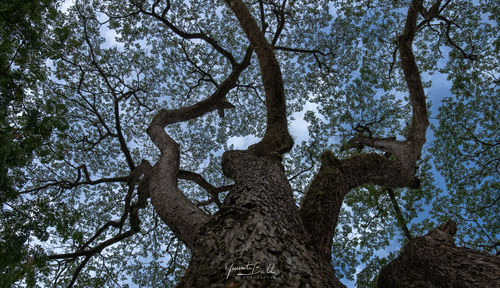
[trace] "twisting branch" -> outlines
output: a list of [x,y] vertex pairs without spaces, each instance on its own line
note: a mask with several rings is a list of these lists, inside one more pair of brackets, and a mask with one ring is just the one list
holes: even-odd
[[209,216],[192,203],[178,188],[177,183],[179,176],[180,153],[179,146],[164,130],[167,125],[196,118],[217,109],[222,116],[224,109],[234,108],[232,104],[226,101],[226,96],[229,91],[236,86],[240,74],[249,66],[253,49],[248,48],[243,61],[234,65],[232,73],[219,85],[214,93],[206,99],[191,106],[173,110],[161,109],[155,116],[148,127],[147,132],[153,142],[159,149],[161,153],[160,158],[151,170],[147,177],[148,188],[150,192],[151,202],[161,218],[172,230],[176,235],[188,248],[192,248],[200,228],[208,221]]
[[258,57],[262,79],[266,96],[267,120],[266,131],[264,137],[260,142],[249,147],[248,149],[260,154],[276,153],[283,154],[289,151],[293,145],[293,140],[289,133],[287,125],[285,96],[282,77],[280,68],[270,43],[268,43],[263,33],[244,3],[240,0],[226,0],[226,2],[236,16],[251,45],[255,50]]
[[419,72],[413,52],[412,45],[415,36],[416,28],[416,24],[418,13],[418,7],[422,5],[423,0],[413,0],[410,5],[405,26],[403,33],[398,39],[398,44],[403,72],[408,88],[410,96],[410,102],[413,110],[411,123],[406,142],[411,148],[413,156],[411,160],[415,161],[419,158],[422,147],[426,140],[425,135],[429,123],[427,114],[426,99]]
[[352,189],[364,184],[370,183],[390,188],[404,187],[417,188],[421,184],[415,176],[417,168],[416,164],[420,157],[421,150],[425,142],[425,133],[429,123],[427,117],[426,102],[418,68],[412,50],[412,44],[416,30],[416,22],[423,0],[413,0],[410,5],[403,33],[397,40],[398,49],[400,53],[401,63],[410,96],[410,103],[413,109],[412,120],[409,131],[405,141],[399,141],[394,138],[374,138],[370,136],[357,135],[348,142],[353,147],[369,146],[392,154],[395,157],[385,157],[376,153],[360,153],[345,159],[337,159],[330,151],[325,151],[322,156],[322,164],[318,173],[313,180],[303,200],[300,210],[301,217],[312,239],[312,243],[327,260],[331,259],[331,248],[333,235],[337,220],[344,197]]
[[412,48],[413,39],[414,39],[417,27],[417,18],[422,5],[422,0],[415,0],[411,2],[403,32],[397,39],[397,44],[401,60],[401,65],[410,95],[410,102],[413,112],[408,134],[405,141],[398,141],[393,138],[376,138],[369,136],[357,135],[347,142],[353,147],[366,146],[378,149],[395,155],[399,161],[409,169],[416,164],[416,162],[420,157],[421,150],[426,140],[425,134],[429,124],[428,119],[425,94],[423,88],[419,71],[415,59]]

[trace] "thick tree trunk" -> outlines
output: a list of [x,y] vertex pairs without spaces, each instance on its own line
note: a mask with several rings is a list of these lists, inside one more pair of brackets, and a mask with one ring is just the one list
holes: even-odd
[[402,250],[397,258],[382,269],[379,275],[377,287],[382,288],[404,287],[413,288],[427,287],[432,288],[462,288],[470,287],[493,288],[500,287],[500,257],[486,254],[466,248],[455,246],[453,236],[457,230],[454,222],[449,221],[425,235],[411,240]]
[[224,154],[223,165],[225,174],[235,180],[235,185],[225,200],[221,209],[201,230],[200,236],[196,239],[190,265],[178,287],[344,287],[335,277],[331,264],[323,259],[316,248],[311,246],[310,237],[303,225],[288,182],[285,176],[283,168],[279,160],[268,157],[258,157],[247,151],[229,151]]

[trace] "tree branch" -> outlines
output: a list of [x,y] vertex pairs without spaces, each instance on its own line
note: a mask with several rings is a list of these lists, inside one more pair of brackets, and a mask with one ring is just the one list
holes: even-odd
[[274,152],[281,154],[288,152],[293,147],[293,140],[289,134],[287,125],[285,96],[281,71],[271,45],[267,41],[263,33],[243,2],[240,0],[227,0],[225,1],[234,13],[256,53],[258,57],[266,97],[267,119],[266,131],[264,137],[260,142],[249,147],[249,149],[259,154],[266,154]]
[[[136,209],[143,208],[146,206],[146,201],[149,196],[148,191],[144,189],[144,185],[140,184],[138,190],[138,201],[130,204],[130,199],[125,201],[129,203],[125,205],[123,213],[119,221],[109,221],[100,228],[86,243],[82,245],[78,251],[71,253],[50,255],[48,259],[57,259],[72,258],[87,255],[93,255],[96,253],[101,252],[104,248],[117,242],[138,232],[140,227],[138,226],[139,220]],[[130,220],[131,229],[125,233],[120,233],[96,246],[92,248],[85,250],[97,237],[109,227],[112,226],[121,229],[124,223],[126,218],[130,212]],[[127,198],[131,196],[131,191],[135,189],[135,184],[140,176],[145,174],[152,168],[148,161],[143,161],[140,165],[136,167],[129,177],[126,178],[129,185],[129,192],[126,197]]]
[[[129,189],[125,201],[125,205],[123,213],[119,221],[109,221],[105,224],[85,243],[76,252],[49,255],[48,260],[67,259],[72,261],[81,256],[85,256],[85,259],[80,263],[75,271],[74,271],[72,279],[68,286],[68,287],[72,287],[76,281],[79,274],[91,257],[104,250],[104,249],[133,235],[140,231],[140,221],[138,213],[138,210],[146,207],[149,195],[148,191],[143,183],[139,184],[138,190],[138,198],[136,202],[131,203],[132,192],[134,191],[135,185],[140,176],[147,173],[151,170],[151,166],[148,161],[144,161],[133,170],[128,178]],[[110,226],[120,229],[120,232],[111,238],[91,248],[86,248],[97,238]],[[121,230],[128,215],[129,215],[130,227],[128,231],[122,233]]]
[[404,234],[408,240],[412,240],[413,238],[407,226],[406,222],[399,206],[396,198],[393,189],[386,189],[387,192],[389,196],[395,212],[397,221]]
[[420,158],[421,150],[426,140],[425,134],[429,123],[428,119],[425,94],[423,88],[419,71],[415,59],[412,48],[413,39],[414,39],[417,27],[417,18],[422,6],[422,0],[415,0],[410,3],[403,33],[397,38],[397,44],[400,55],[402,68],[409,92],[410,96],[410,102],[412,109],[412,120],[410,125],[408,134],[405,141],[398,141],[393,138],[374,138],[370,136],[357,135],[347,142],[353,147],[368,146],[395,155],[398,161],[405,165],[406,169],[410,169],[416,165],[416,161]]
[[31,193],[45,189],[51,187],[59,187],[63,189],[71,189],[83,185],[96,185],[104,183],[123,183],[128,181],[129,177],[127,176],[123,176],[108,178],[103,178],[95,180],[91,180],[88,178],[84,181],[80,181],[81,179],[80,170],[78,170],[78,174],[77,178],[72,182],[65,180],[54,182],[48,183],[42,186],[19,192],[21,194]]
[[338,159],[328,150],[321,155],[321,167],[311,183],[302,201],[300,209],[300,215],[311,237],[312,245],[318,249],[321,255],[330,262],[331,258],[331,248],[334,232],[344,197],[351,189],[367,183],[371,183],[382,186],[395,188],[402,187],[408,187],[416,188],[419,184],[413,173],[403,168],[399,162],[375,153],[363,153],[344,159]]
[[75,283],[81,271],[89,260],[90,260],[91,256],[86,256],[84,260],[80,263],[75,271],[74,270],[73,276],[70,282],[67,287],[68,288],[72,288]]
[[170,1],[168,1],[167,7],[163,11],[161,15],[157,14],[155,10],[157,2],[153,4],[151,11],[145,10],[142,4],[137,4],[132,1],[130,2],[139,9],[141,13],[146,15],[151,16],[161,22],[166,26],[173,32],[184,39],[199,39],[204,41],[210,45],[221,54],[228,59],[232,66],[236,65],[237,62],[232,54],[217,43],[217,41],[209,36],[202,32],[196,33],[190,33],[183,31],[177,27],[172,23],[165,18],[166,14],[170,8]]
[[89,49],[90,57],[92,65],[96,68],[99,74],[103,79],[110,92],[113,96],[115,100],[114,101],[115,128],[117,132],[116,136],[118,137],[119,142],[121,151],[124,153],[127,163],[131,171],[135,169],[135,164],[132,157],[123,135],[121,126],[120,122],[119,109],[119,101],[127,96],[129,94],[136,92],[123,93],[122,97],[118,97],[115,89],[108,78],[108,76],[102,68],[97,61],[93,46],[88,35],[87,23],[87,19],[85,15],[81,12],[80,12],[83,22],[84,37]]
[[453,235],[457,232],[456,224],[452,221],[448,221],[421,237],[417,237],[410,241],[400,252],[398,257],[382,268],[377,278],[377,287],[497,287],[499,282],[500,266],[500,257],[461,247],[455,247]]
[[212,185],[205,179],[199,174],[189,171],[183,170],[179,170],[178,178],[192,181],[196,183],[208,192],[211,197],[210,203],[215,203],[219,208],[222,204],[218,197],[218,193],[222,192],[227,191],[233,187],[233,185],[227,185],[219,187],[216,187]]
[[135,168],[135,164],[131,155],[130,151],[128,147],[122,131],[120,120],[119,106],[119,102],[118,98],[115,98],[114,103],[115,128],[116,129],[120,145],[120,147],[125,156],[127,164],[132,172]]
[[151,202],[161,218],[187,247],[192,248],[201,226],[208,221],[209,217],[186,197],[178,188],[177,183],[179,176],[180,153],[179,146],[164,130],[167,125],[192,119],[199,117],[214,110],[218,110],[221,115],[224,109],[235,107],[225,100],[227,93],[236,86],[239,76],[250,64],[252,49],[248,47],[243,61],[233,66],[233,71],[211,96],[206,99],[191,106],[173,110],[161,109],[154,117],[147,130],[148,134],[161,153],[160,158],[151,170],[147,177],[148,188],[151,196]]
[[367,146],[391,153],[395,156],[391,158],[374,153],[361,153],[345,159],[339,160],[330,151],[325,151],[322,156],[322,164],[320,170],[313,180],[302,202],[300,213],[305,225],[311,236],[313,246],[318,247],[321,254],[329,260],[332,239],[338,216],[345,195],[352,189],[364,184],[370,183],[390,188],[404,187],[417,188],[421,184],[415,176],[416,170],[416,163],[419,159],[422,147],[425,142],[425,134],[428,124],[425,96],[420,77],[412,49],[412,42],[415,35],[417,17],[423,0],[413,0],[409,8],[403,34],[398,39],[398,46],[400,53],[403,70],[410,95],[410,102],[413,109],[412,121],[406,141],[398,141],[393,138],[373,138],[369,136],[358,135],[349,141],[350,146]]

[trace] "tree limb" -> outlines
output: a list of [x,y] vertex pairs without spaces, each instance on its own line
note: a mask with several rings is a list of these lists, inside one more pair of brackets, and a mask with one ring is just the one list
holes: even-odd
[[348,142],[353,146],[369,146],[390,153],[395,156],[390,158],[374,153],[361,153],[345,159],[339,160],[330,151],[325,151],[322,156],[322,164],[320,170],[313,180],[302,202],[300,210],[301,216],[312,238],[312,245],[318,248],[323,256],[330,260],[331,243],[338,216],[345,195],[352,189],[364,184],[370,183],[390,188],[404,187],[417,188],[421,184],[415,176],[417,168],[416,164],[420,157],[421,150],[425,141],[425,134],[428,124],[425,96],[420,77],[412,49],[412,42],[414,38],[416,29],[416,20],[423,0],[413,0],[410,5],[403,33],[397,41],[404,73],[410,96],[410,102],[413,109],[412,120],[406,141],[398,141],[393,138],[373,138],[369,136],[358,135]]
[[386,189],[387,192],[389,196],[394,209],[397,221],[404,234],[408,240],[409,241],[413,239],[413,238],[407,226],[406,222],[399,206],[396,198],[393,189]]
[[216,91],[208,98],[191,106],[173,110],[161,109],[155,116],[146,131],[161,153],[160,158],[151,170],[147,177],[148,188],[150,192],[151,202],[161,218],[187,247],[192,248],[200,227],[208,221],[209,216],[194,204],[178,189],[177,182],[179,175],[180,153],[178,144],[164,130],[167,125],[192,119],[199,117],[214,110],[219,110],[220,115],[224,109],[233,108],[233,105],[226,101],[225,97],[230,90],[236,86],[238,78],[242,71],[250,65],[250,60],[253,50],[248,47],[243,61],[234,65],[233,71],[225,81],[217,87]]
[[251,45],[255,50],[258,57],[266,97],[267,119],[266,131],[264,137],[260,142],[249,147],[249,149],[259,154],[266,154],[274,152],[281,154],[289,152],[293,145],[293,140],[289,133],[287,125],[285,96],[281,71],[271,45],[267,41],[263,33],[243,2],[240,0],[227,0],[225,1],[236,16]]
[[448,221],[421,237],[417,237],[410,241],[400,252],[398,257],[382,268],[379,274],[376,287],[407,287],[411,288],[424,287],[497,287],[500,282],[500,257],[461,247],[455,246],[453,237],[457,230],[456,224],[452,221]]

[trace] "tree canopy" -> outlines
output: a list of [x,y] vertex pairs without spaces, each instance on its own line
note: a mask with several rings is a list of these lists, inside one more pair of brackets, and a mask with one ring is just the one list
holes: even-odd
[[[35,287],[71,286],[86,287],[173,287],[183,274],[190,260],[189,237],[181,239],[152,205],[141,185],[144,171],[165,152],[164,140],[176,142],[180,153],[179,170],[176,180],[185,197],[178,201],[190,201],[211,216],[218,211],[233,182],[224,175],[220,164],[223,151],[253,147],[257,152],[267,145],[277,145],[298,207],[322,162],[352,157],[367,151],[392,159],[406,152],[419,163],[413,188],[389,188],[369,183],[355,188],[345,197],[335,229],[331,259],[337,275],[362,287],[372,287],[379,269],[395,257],[401,245],[450,218],[457,222],[458,245],[498,255],[500,234],[499,135],[500,79],[499,1],[489,0],[428,0],[419,6],[413,33],[408,33],[407,12],[411,1],[377,0],[345,1],[273,0],[243,1],[268,41],[263,41],[240,26],[241,15],[233,12],[224,1],[78,0],[74,1],[15,1],[0,4],[1,125],[0,248],[5,262],[0,265],[0,284]],[[426,99],[410,97],[405,77],[421,77]],[[410,36],[417,68],[408,67],[401,50]],[[392,144],[407,138],[420,148],[411,152],[390,148]],[[432,127],[413,125],[419,105],[429,107],[430,115],[420,114]],[[279,76],[281,72],[284,90],[265,83],[266,79]],[[278,126],[271,123],[287,123],[293,139]],[[156,135],[167,130],[168,140]],[[278,63],[263,57],[273,54]],[[168,115],[167,111],[179,111],[178,115]],[[325,149],[336,157],[327,158]]]

